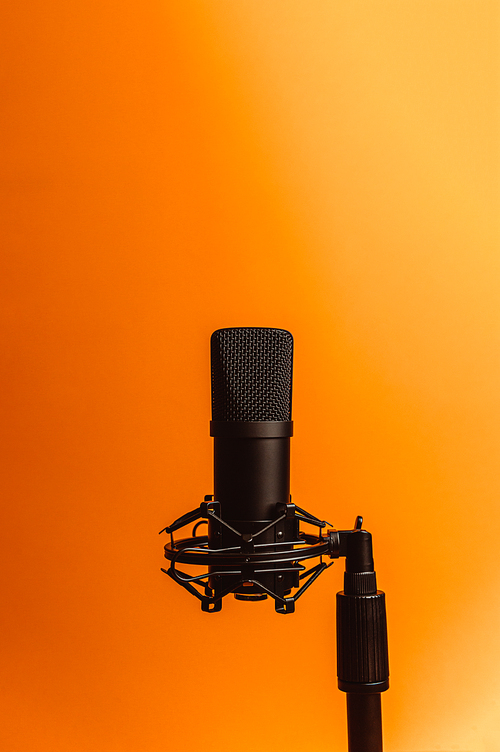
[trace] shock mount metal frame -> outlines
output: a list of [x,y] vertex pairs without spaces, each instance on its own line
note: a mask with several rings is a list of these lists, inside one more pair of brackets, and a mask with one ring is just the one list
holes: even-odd
[[[256,533],[242,534],[220,517],[220,503],[213,500],[213,496],[207,495],[199,507],[183,515],[159,532],[169,534],[171,541],[164,546],[165,557],[171,562],[169,568],[160,570],[201,601],[201,609],[206,612],[216,612],[221,610],[222,598],[248,584],[256,585],[263,592],[263,597],[238,595],[239,600],[260,600],[268,596],[274,599],[276,611],[280,613],[293,613],[297,601],[315,580],[335,562],[325,563],[322,558],[336,559],[347,555],[347,537],[362,529],[363,517],[357,516],[353,530],[339,530],[328,529],[325,536],[321,531],[332,524],[316,517],[293,503],[284,504],[283,513]],[[283,520],[291,518],[312,525],[320,529],[317,535],[299,530],[297,539],[280,542],[259,543],[258,538],[264,532],[274,527]],[[207,535],[197,535],[196,531],[202,524],[208,524],[210,518],[228,528],[241,539],[241,545],[222,548],[210,548]],[[267,587],[259,579],[259,575],[267,573],[278,574],[296,572],[300,581],[306,580],[293,595],[283,596]],[[221,591],[215,596],[208,579],[214,577],[219,579],[238,576],[239,580]],[[210,571],[195,575],[189,575],[178,568],[178,563],[183,564],[209,567]],[[194,522],[191,537],[175,539],[173,533]],[[309,569],[300,562],[319,557],[319,562]]]

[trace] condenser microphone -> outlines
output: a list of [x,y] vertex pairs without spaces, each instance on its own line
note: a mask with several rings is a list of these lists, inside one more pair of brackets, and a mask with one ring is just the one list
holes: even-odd
[[[208,533],[210,547],[223,549],[242,544],[250,554],[267,546],[267,550],[286,550],[286,543],[296,540],[298,536],[296,521],[283,515],[290,500],[290,439],[293,433],[292,414],[292,384],[293,338],[289,331],[272,328],[226,328],[215,331],[211,338],[212,410],[210,432],[214,439],[214,500],[220,503],[220,516],[223,522],[210,518]],[[223,583],[224,589],[233,583],[235,598],[242,600],[260,600],[267,597],[261,585],[281,595],[288,594],[294,584],[298,584],[295,570],[276,564],[259,573],[259,586],[251,576],[238,588],[236,575]],[[210,577],[210,584],[217,593],[222,587],[221,578]]]
[[[275,600],[275,610],[282,614],[293,613],[296,602],[315,579],[334,562],[326,564],[321,557],[338,558],[341,554],[340,534],[335,531],[321,532],[328,524],[291,502],[290,492],[290,441],[293,431],[292,416],[292,384],[293,338],[289,331],[273,328],[245,327],[219,329],[211,335],[212,415],[210,433],[214,440],[214,493],[206,496],[200,507],[184,515],[162,531],[170,534],[170,543],[165,545],[165,557],[172,563],[165,573],[200,600],[203,611],[220,612],[223,598],[231,593],[239,600],[264,600],[269,596]],[[180,570],[178,565],[185,564],[207,567],[205,574],[192,575]],[[174,539],[174,532],[196,521],[191,538]],[[196,532],[204,522],[208,523],[208,535],[200,535]],[[316,528],[315,532],[300,530],[301,522]],[[308,569],[305,561],[319,557],[319,561]]]

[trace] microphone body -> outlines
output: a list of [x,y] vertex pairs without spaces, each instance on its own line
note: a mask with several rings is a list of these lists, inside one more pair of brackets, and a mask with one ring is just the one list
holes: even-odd
[[290,495],[290,441],[289,437],[257,438],[237,437],[231,438],[214,436],[214,498],[221,503],[222,515],[226,520],[258,521],[269,521],[277,517],[277,505],[288,503]]
[[[285,518],[272,525],[283,513],[290,500],[290,438],[292,434],[291,407],[293,338],[286,330],[259,328],[218,329],[211,337],[212,394],[212,411],[211,434],[214,438],[214,500],[220,504],[220,516],[226,525],[214,519],[209,519],[208,540],[211,548],[226,549],[242,545],[241,535],[249,553],[253,553],[264,543],[267,551],[283,550],[285,542],[298,539],[297,520]],[[270,564],[256,571],[250,566],[246,568],[247,581],[234,590],[235,597],[244,600],[260,600],[267,597],[261,588],[251,581],[255,578],[268,589],[281,595],[287,594],[298,583],[296,573],[284,571],[291,565]],[[224,584],[215,576],[210,577],[210,587],[216,592],[241,582],[241,574],[231,579],[224,577]]]

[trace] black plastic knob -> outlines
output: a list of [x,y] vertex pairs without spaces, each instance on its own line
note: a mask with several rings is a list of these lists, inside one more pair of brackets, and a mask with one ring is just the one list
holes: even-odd
[[337,662],[338,686],[343,691],[351,693],[382,692],[389,688],[388,650],[385,599],[385,594],[379,590],[374,593],[365,595],[354,595],[343,592],[337,593]]

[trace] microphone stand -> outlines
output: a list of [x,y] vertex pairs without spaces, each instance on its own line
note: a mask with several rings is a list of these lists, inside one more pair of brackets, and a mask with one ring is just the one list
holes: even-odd
[[[388,649],[385,604],[385,594],[377,589],[372,552],[371,534],[362,529],[362,517],[357,517],[354,529],[350,535],[344,536],[344,548],[346,563],[344,578],[344,591],[337,594],[337,668],[339,689],[346,692],[348,733],[348,752],[382,752],[381,693],[389,688]],[[340,543],[340,556],[343,547]]]

